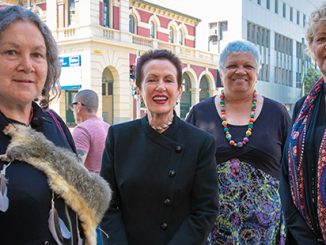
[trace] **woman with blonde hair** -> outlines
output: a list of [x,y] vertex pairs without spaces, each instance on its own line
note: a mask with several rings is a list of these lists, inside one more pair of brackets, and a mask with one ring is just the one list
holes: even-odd
[[286,223],[287,233],[287,240],[289,244],[326,244],[326,133],[325,98],[326,88],[325,84],[326,72],[326,2],[322,6],[311,14],[306,34],[306,38],[308,43],[308,48],[312,57],[316,62],[323,76],[316,83],[308,94],[297,102],[295,106],[292,119],[293,124],[283,156],[282,176],[280,190]]

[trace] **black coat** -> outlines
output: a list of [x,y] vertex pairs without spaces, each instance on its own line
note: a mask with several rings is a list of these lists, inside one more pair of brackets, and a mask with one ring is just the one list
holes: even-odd
[[[309,227],[297,208],[294,204],[290,188],[288,164],[288,142],[287,142],[283,153],[282,166],[282,173],[280,187],[280,194],[283,207],[286,224],[286,244],[299,244],[310,245],[325,244],[322,238],[322,235],[318,229],[318,234],[314,233]],[[317,125],[324,129],[314,135],[319,135],[319,143],[317,137],[313,138],[306,136],[305,153],[304,155],[306,167],[310,169],[309,172],[311,171],[312,165],[316,165],[318,161],[318,152],[320,147],[320,143],[325,127],[325,118],[324,114],[325,110],[325,106],[322,102],[319,109],[319,113]],[[297,117],[306,98],[306,96],[298,101],[295,106],[292,119],[293,123]],[[306,181],[304,182],[311,184],[312,180]],[[305,188],[311,193],[311,188]],[[313,206],[314,211],[316,212],[317,208]],[[312,201],[310,205],[316,205]],[[317,218],[317,213],[313,215]],[[312,128],[308,129],[312,131]],[[305,174],[307,174],[307,170]]]
[[109,237],[106,243],[111,244],[149,245],[174,244],[200,245],[204,243],[218,212],[218,206],[214,139],[207,133],[183,121],[175,116],[174,121],[170,128],[162,134],[158,133],[149,126],[147,117],[127,123],[111,126],[103,157],[101,174],[110,184],[114,193],[110,207],[102,222],[102,228],[108,233]]
[[[16,245],[31,244],[56,244],[50,233],[48,221],[51,204],[52,191],[50,190],[46,175],[29,164],[14,160],[5,172],[8,179],[8,185],[9,209],[5,212],[0,212],[0,244]],[[43,133],[45,137],[58,146],[75,150],[72,138],[69,130],[64,123],[59,117],[57,119],[61,126],[63,132],[60,131],[50,114],[44,111],[34,103],[33,105],[34,111],[34,115],[31,123],[31,127]],[[7,118],[2,114],[0,114],[0,154],[4,154],[9,143],[10,137],[5,135],[2,131],[9,122],[16,122]],[[68,222],[65,218],[66,211],[63,199],[56,197],[55,206],[60,216],[67,224]],[[76,214],[69,208],[68,208],[75,238],[77,237],[76,228]],[[0,171],[3,167],[4,162],[0,162]]]

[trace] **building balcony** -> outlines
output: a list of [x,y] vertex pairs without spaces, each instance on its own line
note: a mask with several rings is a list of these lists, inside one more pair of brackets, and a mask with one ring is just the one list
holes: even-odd
[[198,50],[194,48],[188,47],[182,45],[170,43],[129,33],[125,33],[118,30],[113,29],[105,27],[98,25],[90,25],[88,26],[80,26],[61,28],[53,31],[53,35],[59,45],[63,45],[69,43],[75,43],[87,40],[96,40],[102,42],[113,42],[116,44],[121,42],[121,46],[128,46],[132,49],[140,50],[145,51],[149,49],[165,49],[169,50],[177,55],[180,59],[184,59],[198,63],[204,63],[209,67],[216,66],[213,64],[217,64],[217,54],[212,53]]

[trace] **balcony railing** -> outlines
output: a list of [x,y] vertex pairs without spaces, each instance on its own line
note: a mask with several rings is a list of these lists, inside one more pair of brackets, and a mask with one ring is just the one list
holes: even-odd
[[[206,63],[212,65],[217,64],[217,54],[212,53],[198,50],[194,48],[184,46],[161,41],[160,40],[144,37],[130,33],[121,33],[120,31],[113,29],[97,25],[92,25],[88,26],[81,26],[62,28],[56,30],[53,33],[58,43],[63,42],[76,40],[80,40],[84,38],[90,38],[88,39],[96,38],[106,40],[111,40],[116,42],[124,42],[124,45],[131,45],[135,48],[139,50],[156,49],[166,49],[171,51],[179,56],[179,57]],[[125,38],[122,41],[122,34]]]

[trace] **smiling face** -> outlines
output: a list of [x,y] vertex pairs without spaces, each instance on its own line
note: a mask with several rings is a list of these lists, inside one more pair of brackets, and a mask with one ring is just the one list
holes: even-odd
[[165,59],[154,59],[147,62],[143,67],[143,80],[141,84],[140,93],[149,112],[153,118],[162,118],[162,120],[171,117],[172,113],[177,101],[180,97],[182,92],[182,88],[178,86],[177,77],[177,70],[175,66],[169,61]]
[[0,35],[0,90],[1,104],[7,103],[7,105],[18,104],[24,106],[30,104],[34,99],[40,95],[46,81],[48,65],[46,55],[46,47],[43,36],[35,24],[29,22],[17,21],[10,24]]
[[226,59],[224,65],[223,69],[221,69],[220,73],[221,77],[224,87],[226,93],[245,93],[252,94],[254,90],[257,79],[258,74],[258,70],[255,58],[249,53],[238,52],[229,55]]
[[312,51],[317,64],[324,77],[326,76],[326,25],[324,24],[322,24],[317,30],[316,34],[314,37],[310,46],[311,51]]

